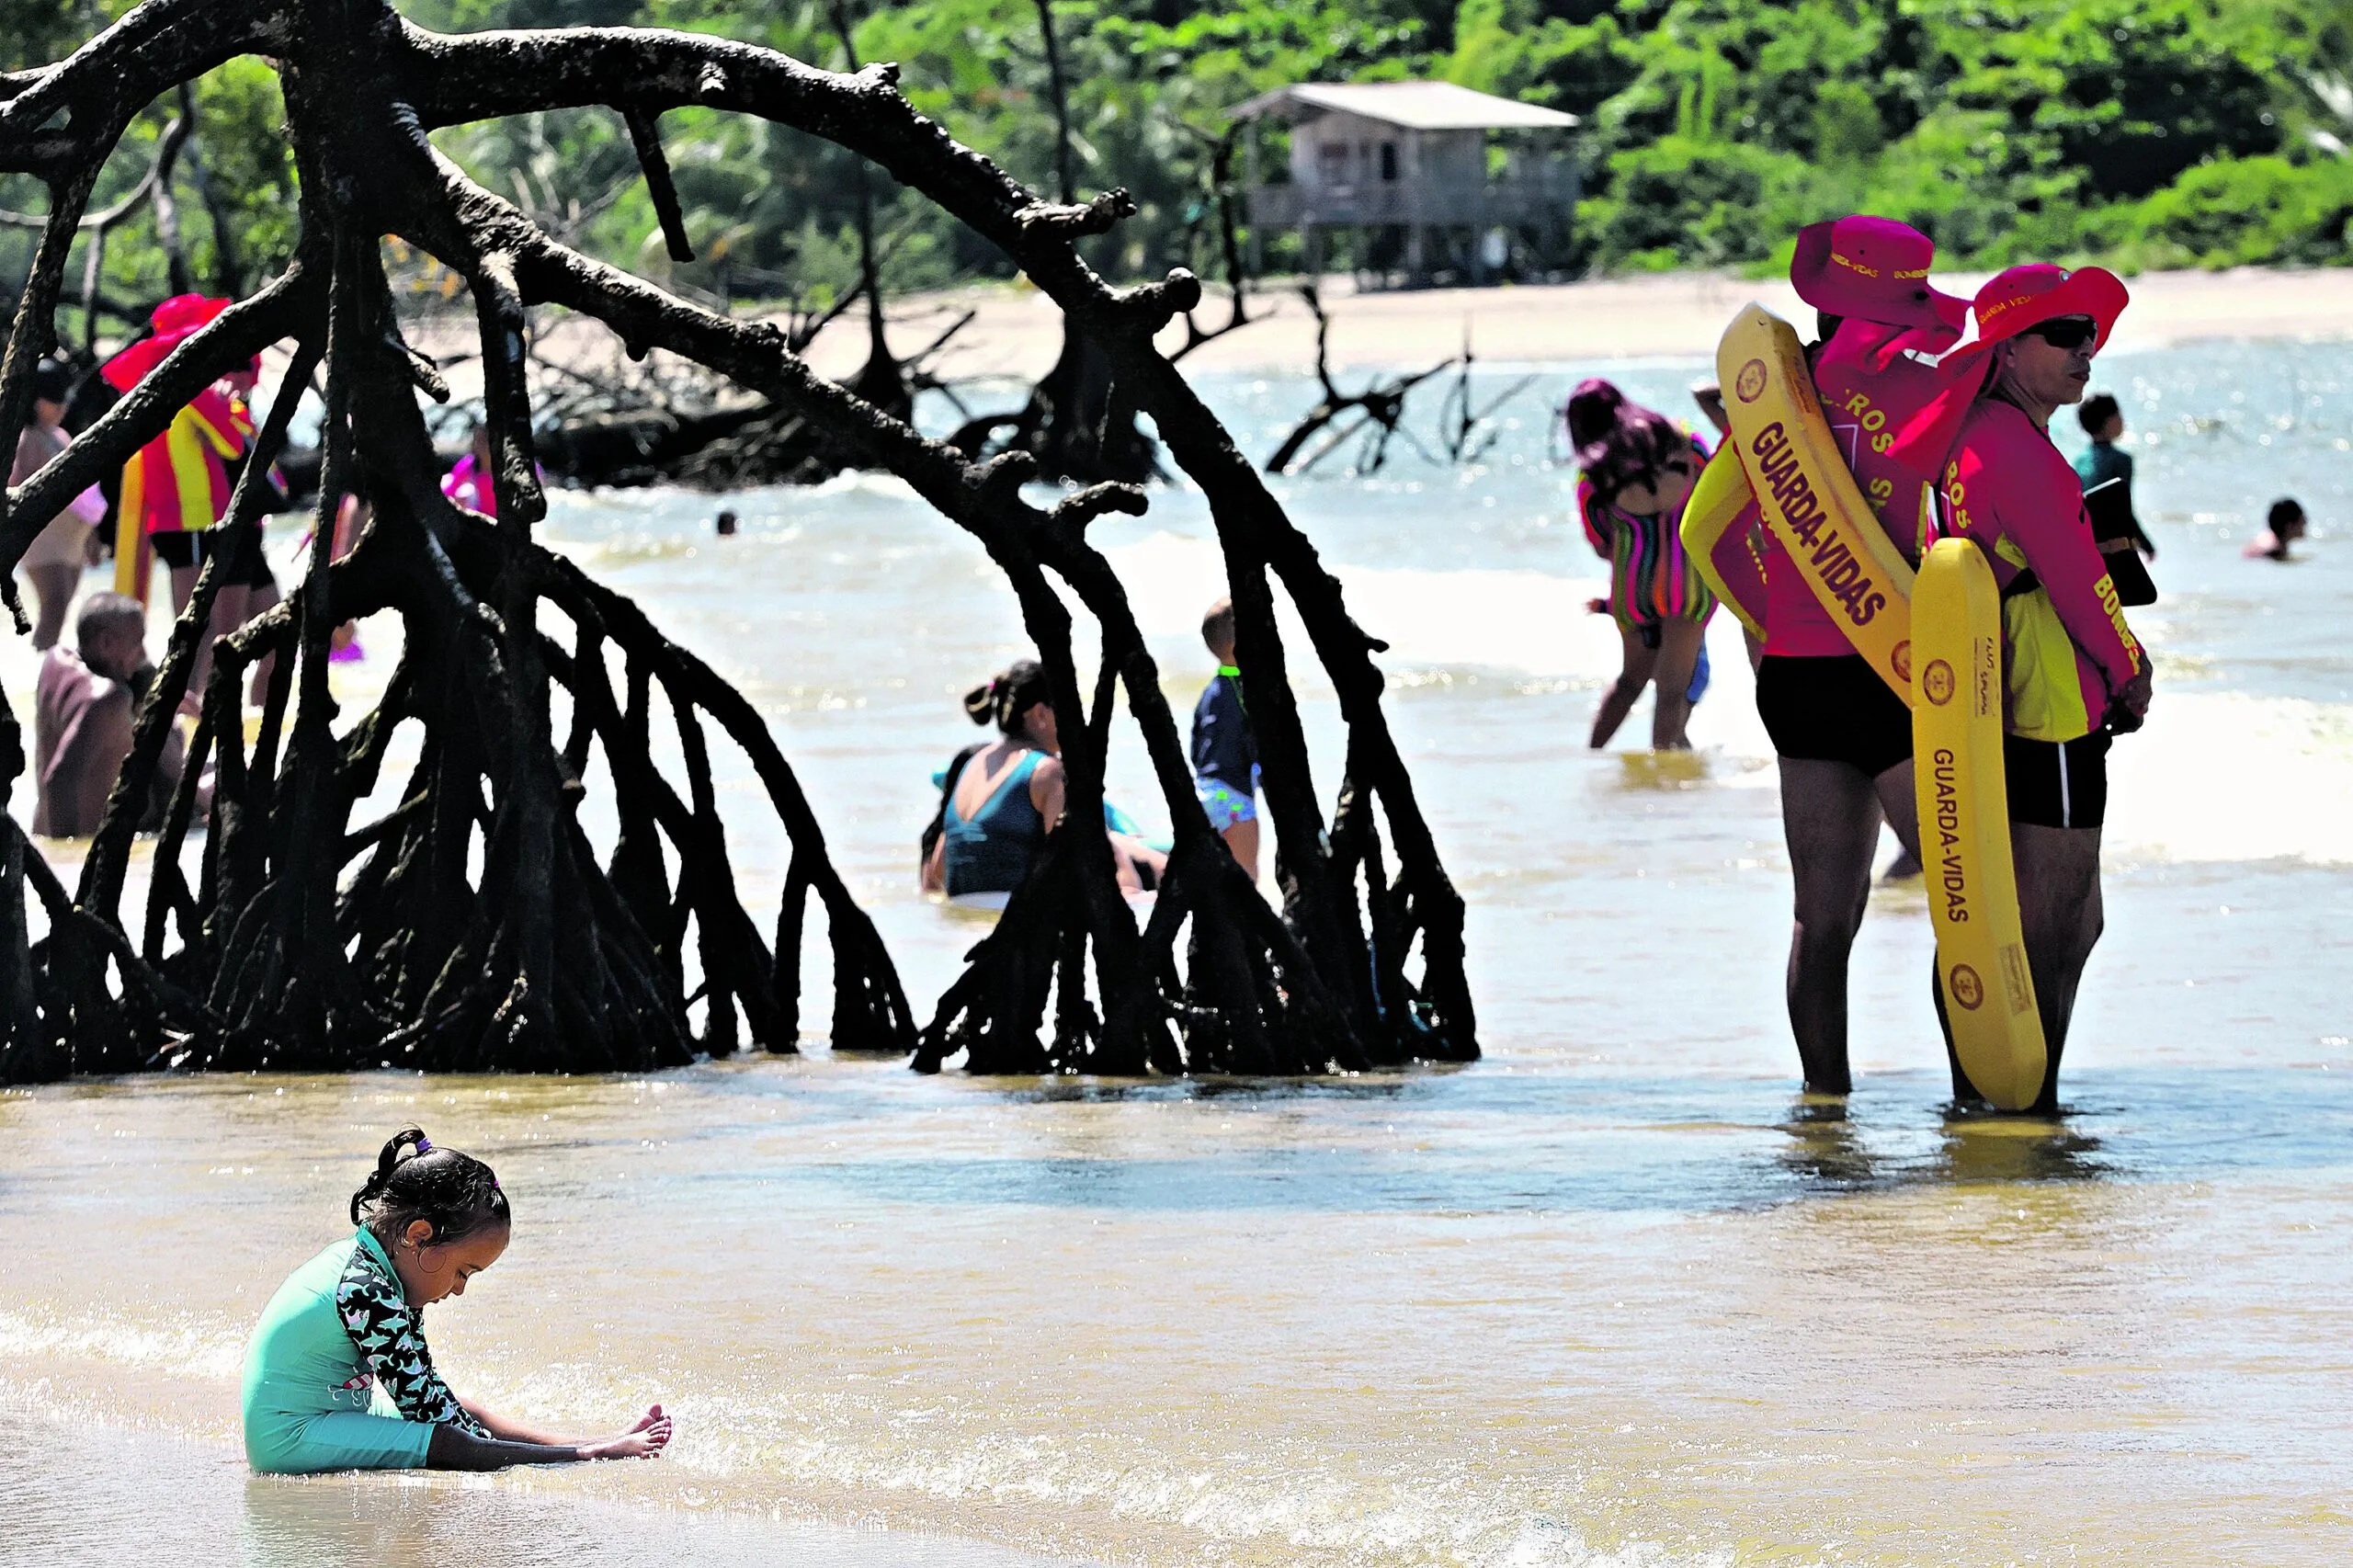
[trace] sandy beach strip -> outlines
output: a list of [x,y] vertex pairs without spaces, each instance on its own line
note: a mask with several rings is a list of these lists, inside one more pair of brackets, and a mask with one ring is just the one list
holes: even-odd
[[[1730,316],[1751,299],[1802,324],[1812,318],[1783,280],[1752,280],[1719,274],[1680,273],[1555,285],[1358,292],[1346,278],[1327,278],[1321,292],[1331,319],[1331,360],[1336,368],[1417,368],[1460,354],[1466,337],[1482,362],[1562,365],[1639,358],[1706,358]],[[2353,270],[2242,268],[2225,271],[2151,273],[2128,280],[2133,297],[2110,346],[2124,352],[2213,338],[2353,339]],[[1024,284],[966,287],[892,302],[891,337],[895,352],[914,353],[966,310],[975,313],[939,358],[937,369],[949,379],[1034,378],[1050,368],[1061,345],[1061,316],[1050,299]],[[1190,369],[1301,371],[1313,365],[1314,322],[1293,285],[1271,280],[1250,306],[1264,318],[1195,349],[1183,362]],[[863,323],[845,318],[818,337],[809,356],[819,372],[838,378],[853,375],[865,356]],[[1938,276],[1938,286],[1967,297],[1984,280],[1984,273]],[[1205,328],[1223,323],[1229,306],[1219,292],[1197,314]],[[1165,349],[1184,342],[1180,323],[1162,339]]]

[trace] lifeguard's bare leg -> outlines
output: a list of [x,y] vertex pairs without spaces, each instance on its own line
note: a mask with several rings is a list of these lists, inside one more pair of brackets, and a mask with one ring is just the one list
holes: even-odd
[[1843,1095],[1852,1088],[1847,1047],[1847,973],[1850,950],[1868,902],[1870,869],[1883,812],[1879,783],[1846,762],[1779,757],[1782,812],[1794,889],[1792,938],[1787,974],[1788,1007],[1808,1090]]

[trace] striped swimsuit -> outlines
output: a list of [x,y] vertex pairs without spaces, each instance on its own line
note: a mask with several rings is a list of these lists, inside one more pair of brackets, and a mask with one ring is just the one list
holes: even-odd
[[[1672,619],[1705,623],[1718,602],[1682,544],[1679,532],[1684,505],[1647,517],[1627,513],[1597,500],[1591,482],[1581,478],[1576,495],[1585,529],[1597,552],[1611,560],[1609,610],[1620,625],[1654,647],[1659,626]],[[1703,465],[1707,450],[1695,441]]]

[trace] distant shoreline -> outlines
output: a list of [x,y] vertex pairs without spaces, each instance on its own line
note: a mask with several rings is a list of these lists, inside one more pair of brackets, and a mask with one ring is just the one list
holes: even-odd
[[[1678,273],[1556,285],[1357,293],[1345,277],[1325,280],[1334,368],[1408,368],[1437,363],[1460,352],[1467,321],[1473,351],[1485,363],[1570,366],[1635,358],[1706,358],[1733,311],[1752,298],[1800,323],[1809,319],[1784,280],[1750,280],[1723,274]],[[2200,339],[2353,340],[2353,268],[2151,272],[2128,280],[2133,298],[2111,342],[2117,352],[2156,348]],[[948,378],[1037,377],[1050,368],[1061,345],[1060,313],[1042,294],[1024,286],[966,287],[893,301],[892,342],[901,354],[918,350],[965,309],[977,313],[952,341],[937,368]],[[1313,367],[1314,323],[1289,280],[1274,280],[1251,304],[1267,317],[1195,350],[1184,362],[1187,369],[1303,373]],[[812,346],[811,359],[822,374],[847,378],[865,358],[864,335],[845,320]],[[1940,275],[1938,285],[1966,294],[1984,274]],[[1226,319],[1222,295],[1198,313],[1206,327]],[[1163,345],[1182,343],[1181,324]]]

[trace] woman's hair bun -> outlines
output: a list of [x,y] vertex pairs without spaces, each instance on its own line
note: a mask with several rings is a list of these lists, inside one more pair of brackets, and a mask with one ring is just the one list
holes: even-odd
[[995,722],[1001,731],[1009,735],[1020,733],[1023,716],[1035,705],[1051,702],[1051,689],[1045,671],[1035,660],[1019,660],[983,685],[971,688],[962,702],[967,715],[975,725]]

